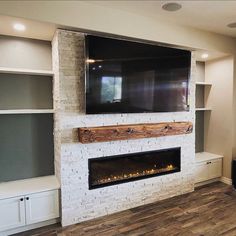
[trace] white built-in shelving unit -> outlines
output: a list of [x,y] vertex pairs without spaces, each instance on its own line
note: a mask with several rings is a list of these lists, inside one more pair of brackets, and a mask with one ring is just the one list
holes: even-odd
[[[54,174],[53,159],[53,116],[54,112],[53,105],[52,87],[53,79],[53,72],[48,70],[38,70],[0,67],[0,137],[4,140],[0,145],[0,156],[3,156],[0,160],[1,168],[0,182],[9,181],[17,181],[19,179],[39,177],[40,176]],[[34,165],[32,163],[41,163],[37,166],[34,166],[32,171],[29,167],[24,172],[20,160],[28,166]],[[17,172],[15,165],[20,167],[19,172]],[[10,141],[14,143],[14,149],[12,149]],[[45,169],[42,165],[42,161],[45,162]],[[28,151],[24,155],[23,151],[24,149]],[[45,151],[41,149],[43,144]],[[49,157],[52,161],[46,161]],[[33,143],[31,147],[29,143]],[[47,149],[51,151],[47,153]],[[10,138],[11,134],[14,137]]]
[[204,78],[197,78],[196,87],[196,109],[195,107],[196,115],[196,143],[195,166],[195,181],[196,185],[201,185],[210,181],[213,181],[221,177],[222,173],[222,160],[224,156],[205,151],[205,136],[207,132],[205,129],[205,118],[211,116],[212,107],[205,107],[206,101],[205,95],[207,91],[208,95],[210,94],[213,84],[205,81],[205,63],[201,62],[197,64],[197,70],[199,70],[197,74],[202,76]]
[[[3,75],[10,77],[16,77],[20,76],[19,81],[24,77],[21,76],[30,76],[28,81],[32,80],[36,78],[38,78],[38,80],[49,79],[51,80],[52,85],[53,71],[47,70],[36,70],[30,69],[12,68],[0,67],[0,86],[1,84],[1,79],[5,76]],[[11,104],[10,104],[9,108],[2,108],[0,104],[0,115],[5,114],[9,115],[12,114],[47,114],[54,113],[54,111],[53,107],[42,108],[42,107],[37,108],[37,107],[15,107],[12,110],[12,106],[15,106]],[[33,96],[28,98],[29,100],[33,98],[35,95],[34,91],[29,91],[28,94],[32,94],[30,95]],[[30,89],[30,86],[33,87],[30,83],[29,85],[25,84],[25,90]],[[7,102],[10,99],[6,98]],[[14,84],[12,84],[12,87],[14,87]],[[21,100],[21,97],[17,98]],[[52,101],[49,103],[53,104]],[[25,82],[24,80],[22,83]]]
[[[58,222],[59,216],[59,193],[60,185],[54,173],[54,151],[53,128],[53,117],[54,113],[53,104],[53,70],[42,69],[51,67],[51,43],[34,40],[31,41],[19,38],[10,39],[10,37],[5,39],[6,45],[4,51],[10,51],[6,56],[6,60],[1,60],[0,75],[0,179],[0,235],[9,235],[37,227]],[[24,41],[16,51],[11,46],[13,41]],[[27,53],[19,54],[19,50],[24,51],[28,49]],[[3,64],[9,67],[2,66]]]
[[[194,84],[196,84],[196,90],[200,89],[204,89],[205,91],[205,87],[207,87],[211,88],[212,84],[213,83],[209,83],[204,81],[199,81],[198,83],[198,81]],[[204,105],[203,107],[196,107],[195,111],[209,111],[213,110],[209,107],[205,107],[205,103],[205,101],[204,104],[201,105]],[[196,97],[196,101],[198,98],[199,97]],[[204,97],[202,99],[204,100]],[[204,96],[204,94],[202,95]]]
[[[52,94],[53,72],[48,70],[40,70],[13,68],[0,67],[0,129],[3,140],[0,145],[0,156],[2,156],[0,163],[2,167],[0,178],[0,182],[9,181],[17,181],[19,175],[19,179],[32,178],[44,175],[50,175],[54,173],[54,171],[49,171],[55,169],[50,163],[45,161],[45,170],[43,170],[42,163],[38,166],[34,166],[35,171],[28,169],[24,173],[20,161],[21,159],[23,164],[26,161],[27,166],[31,166],[35,161],[39,163],[43,161],[44,156],[52,158],[52,163],[53,163],[53,115],[54,111],[53,107]],[[50,149],[50,154],[46,151],[42,151],[42,146],[43,140],[47,140],[50,144],[45,146],[45,150]],[[16,165],[20,166],[19,173],[14,169]],[[31,160],[29,155],[33,155],[32,158],[36,158],[38,160]],[[11,142],[14,142],[14,149],[11,148]],[[25,141],[23,140],[28,140],[28,143],[32,143],[33,147]],[[25,154],[22,151],[23,149],[28,150]],[[9,161],[9,164],[7,164],[6,157]],[[14,134],[13,138],[9,137]],[[15,131],[15,135],[11,130]],[[50,164],[50,168],[46,166]],[[13,172],[11,174],[11,167]],[[39,159],[42,154],[41,160]],[[39,170],[36,168],[42,168]],[[18,149],[21,151],[16,151]]]

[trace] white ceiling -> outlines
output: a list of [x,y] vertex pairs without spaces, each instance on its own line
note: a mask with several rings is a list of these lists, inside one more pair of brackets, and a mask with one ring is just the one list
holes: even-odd
[[[236,1],[230,0],[207,0],[203,1],[199,0],[191,1],[188,0],[182,1],[175,0],[171,1],[154,1],[144,0],[140,1],[130,0],[123,0],[118,1],[114,0],[110,1],[103,1],[89,1],[89,3],[101,5],[102,6],[129,12],[153,18],[157,20],[161,19],[167,21],[171,23],[175,23],[192,27],[221,34],[227,35],[231,36],[236,37],[236,29],[231,29],[227,27],[227,24],[234,22],[236,22]],[[162,5],[168,2],[175,2],[179,3],[183,6],[179,11],[173,12],[164,11],[162,8]]]
[[[236,0],[204,0],[206,1],[198,0],[193,1],[187,0],[180,0],[164,1],[158,0],[154,1],[146,0],[114,0],[110,1],[106,0],[88,0],[87,3],[124,11],[152,18],[157,21],[160,20],[172,23],[184,25],[204,30],[226,35],[236,37],[236,29],[231,29],[226,26],[230,23],[236,22]],[[0,15],[0,34],[19,36],[42,39],[43,40],[51,40],[56,27],[54,24],[45,23],[23,19],[16,18]],[[179,11],[173,12],[164,11],[161,6],[168,2],[175,2],[179,3],[183,6]],[[12,26],[13,22],[20,22],[26,24],[26,32],[21,33],[14,31]]]
[[[12,17],[0,15],[0,34],[3,35],[8,35],[35,39],[46,40],[51,41],[56,28],[55,24],[43,23],[38,21],[34,21],[25,19]],[[26,28],[24,32],[20,32],[15,30],[13,27],[14,23],[19,23],[24,24]]]
[[[232,22],[236,22],[236,1],[220,0],[216,1],[214,0],[198,1],[200,0],[192,1],[174,1],[182,5],[182,9],[176,12],[167,12],[162,9],[163,4],[169,2],[175,2],[173,1],[160,1],[138,0],[140,1],[132,0],[122,0],[118,1],[114,0],[110,1],[101,1],[103,0],[96,1],[90,0],[89,4],[101,5],[110,9],[115,9],[130,12],[134,14],[140,15],[152,18],[156,20],[162,20],[172,23],[184,25],[205,30],[236,37],[236,29],[229,29],[226,25]],[[46,23],[19,18],[0,15],[0,34],[4,35],[8,35],[45,40],[52,40],[53,35],[57,26],[54,24]],[[204,61],[213,59],[224,56],[224,54],[219,52],[208,52],[209,58],[205,59],[201,59],[201,55],[203,51],[199,50],[197,53],[198,60]],[[17,32],[13,27],[14,23],[21,23],[26,26],[26,30],[23,32]]]

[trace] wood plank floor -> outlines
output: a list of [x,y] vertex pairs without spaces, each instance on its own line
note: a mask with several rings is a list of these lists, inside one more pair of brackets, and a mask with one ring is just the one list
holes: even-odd
[[114,235],[119,236],[125,236],[129,235],[134,236],[142,235],[151,236],[214,236],[218,235],[231,236],[236,236],[236,191],[230,186],[219,182],[198,188],[195,192],[176,197],[151,204],[135,208],[93,220],[71,226],[63,228],[58,225],[55,225],[20,234],[17,234],[17,236],[77,236],[95,236],[110,236]]

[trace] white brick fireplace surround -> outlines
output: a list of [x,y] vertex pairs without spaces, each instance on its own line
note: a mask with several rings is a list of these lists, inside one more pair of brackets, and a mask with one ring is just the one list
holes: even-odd
[[[145,204],[193,191],[194,187],[193,171],[195,150],[194,137],[194,129],[192,134],[164,137],[110,142],[86,144],[82,144],[78,142],[77,127],[100,126],[122,124],[151,123],[179,121],[189,121],[195,123],[195,116],[194,112],[195,100],[195,88],[194,84],[195,66],[195,60],[192,58],[192,63],[190,85],[190,112],[157,113],[143,114],[119,114],[97,115],[85,115],[85,77],[84,34],[82,33],[58,30],[55,35],[52,43],[53,51],[53,67],[55,73],[54,84],[55,130],[55,152],[56,174],[61,183],[61,203],[62,225],[64,226],[80,222]],[[181,172],[115,185],[97,189],[89,190],[88,185],[88,159],[114,155],[147,151],[165,149],[175,147],[181,147]]]

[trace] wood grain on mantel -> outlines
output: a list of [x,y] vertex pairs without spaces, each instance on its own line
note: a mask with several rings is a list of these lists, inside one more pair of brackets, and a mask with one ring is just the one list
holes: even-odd
[[191,133],[193,129],[193,124],[190,122],[165,122],[163,123],[142,124],[120,125],[111,126],[93,127],[84,127],[78,129],[79,133],[79,142],[84,143],[104,142],[111,141],[122,140],[135,139],[148,138],[164,136],[187,134]]

